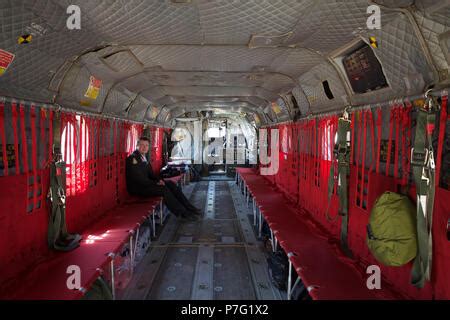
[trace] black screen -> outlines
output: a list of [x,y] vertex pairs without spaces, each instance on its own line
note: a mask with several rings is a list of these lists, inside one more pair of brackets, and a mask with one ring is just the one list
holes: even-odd
[[369,46],[365,44],[363,47],[361,47],[344,57],[343,64],[353,90],[356,93],[365,93],[369,91],[375,90],[388,86],[380,64],[378,60]]

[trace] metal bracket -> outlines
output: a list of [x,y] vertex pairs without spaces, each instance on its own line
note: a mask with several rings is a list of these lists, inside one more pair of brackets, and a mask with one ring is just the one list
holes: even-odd
[[345,108],[343,112],[342,118],[346,120],[350,119],[349,118],[349,114],[348,111],[352,108],[350,105],[346,107]]

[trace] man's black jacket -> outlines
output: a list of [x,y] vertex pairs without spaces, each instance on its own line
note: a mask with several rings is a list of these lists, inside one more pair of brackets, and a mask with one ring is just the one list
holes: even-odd
[[126,160],[126,179],[127,189],[130,194],[138,194],[144,189],[158,185],[159,178],[154,175],[151,166],[148,162],[143,161],[140,153],[136,149]]

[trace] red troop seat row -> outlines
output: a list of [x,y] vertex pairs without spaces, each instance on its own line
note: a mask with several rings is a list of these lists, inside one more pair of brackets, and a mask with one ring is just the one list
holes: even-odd
[[[331,239],[316,226],[307,212],[303,210],[298,210],[283,196],[282,192],[273,187],[266,179],[251,168],[236,168],[236,174],[237,182],[246,197],[248,205],[251,197],[253,202],[254,225],[259,225],[259,233],[261,237],[262,221],[263,217],[271,229],[273,247],[275,251],[278,243],[287,255],[289,260],[288,299],[290,299],[293,288],[301,280],[309,292],[310,296],[314,299],[395,299],[400,297],[394,290],[383,284],[382,290],[370,290],[366,284],[368,276],[355,261],[346,257],[343,252],[339,249],[338,242]],[[296,283],[291,287],[292,273],[293,266],[298,276]]]
[[[89,289],[95,280],[106,271],[110,276],[112,291],[114,298],[114,264],[115,258],[125,244],[129,241],[131,265],[133,265],[134,254],[140,226],[146,219],[152,219],[152,231],[155,232],[155,218],[156,210],[159,206],[162,215],[162,197],[153,198],[137,201],[132,197],[123,205],[109,211],[96,222],[85,230],[82,235],[82,240],[79,247],[69,252],[50,252],[47,258],[36,264],[33,270],[21,276],[14,286],[14,289],[4,290],[0,293],[1,299],[52,300],[71,300],[81,298]],[[80,288],[72,290],[68,284],[72,271],[71,266],[79,267],[80,275]]]

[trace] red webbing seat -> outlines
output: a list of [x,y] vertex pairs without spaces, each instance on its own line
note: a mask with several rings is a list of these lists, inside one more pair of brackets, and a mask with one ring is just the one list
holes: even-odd
[[121,245],[121,241],[112,241],[96,242],[92,244],[88,244],[83,240],[80,247],[70,252],[65,253],[61,252],[55,255],[53,259],[37,265],[26,277],[21,277],[20,281],[21,287],[15,287],[14,292],[10,293],[5,299],[38,300],[70,300],[82,298],[83,293],[78,290],[71,290],[67,288],[67,280],[70,275],[67,272],[67,268],[72,265],[79,266],[81,271],[81,286],[88,289],[99,275],[97,268],[103,268],[110,260],[109,253],[117,251]]
[[155,197],[143,202],[118,207],[110,211],[83,232],[83,239],[80,243],[80,247],[70,252],[51,252],[51,258],[36,265],[32,271],[20,278],[21,287],[15,286],[14,292],[8,292],[4,299],[49,299],[68,300],[81,298],[84,294],[78,290],[71,290],[67,288],[67,279],[71,275],[67,273],[67,268],[72,265],[79,266],[81,271],[81,287],[88,290],[100,273],[99,269],[104,269],[111,260],[110,253],[117,254],[122,247],[124,243],[130,239],[131,231],[135,231],[153,211],[160,202],[161,197]]
[[262,176],[246,173],[241,175],[250,193],[254,198],[258,207],[278,241],[280,245],[287,254],[292,253],[290,260],[298,275],[302,280],[306,287],[311,289],[310,294],[313,299],[393,299],[398,297],[383,283],[381,290],[371,290],[367,288],[366,283],[368,275],[362,272],[355,262],[347,258],[340,250],[337,244],[333,243],[328,237],[315,227],[307,212],[300,214],[291,203]]
[[148,216],[152,213],[154,208],[160,203],[160,197],[151,198],[151,201],[142,203],[137,203],[117,208],[87,229],[83,234],[83,240],[102,241],[114,241],[119,240],[124,242],[127,240],[126,234],[130,231],[134,230],[147,219]]

